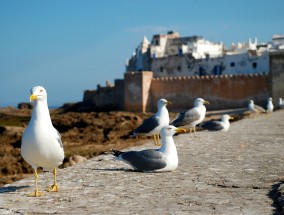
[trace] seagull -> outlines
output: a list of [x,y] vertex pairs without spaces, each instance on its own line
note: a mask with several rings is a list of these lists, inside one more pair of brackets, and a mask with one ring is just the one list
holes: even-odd
[[250,111],[255,114],[256,113],[265,113],[265,109],[260,106],[256,105],[253,100],[250,100],[248,106],[249,111]]
[[140,126],[133,131],[129,133],[131,133],[131,137],[134,137],[140,134],[147,136],[154,136],[154,141],[156,146],[160,146],[159,137],[159,135],[161,128],[169,124],[170,118],[169,120],[169,115],[168,111],[166,107],[167,104],[171,104],[171,102],[166,100],[167,99],[159,99],[157,103],[158,110],[157,113],[146,119],[143,122]]
[[274,108],[274,106],[272,100],[274,100],[270,97],[269,96],[267,103],[267,107],[266,112],[268,113],[272,113]]
[[50,116],[47,101],[47,92],[43,87],[39,86],[34,86],[31,90],[30,102],[34,101],[34,105],[31,118],[27,128],[25,130],[22,137],[21,154],[24,159],[27,163],[31,165],[34,170],[35,180],[35,192],[27,196],[34,196],[32,197],[42,196],[43,194],[38,191],[38,179],[37,168],[42,167],[44,171],[53,171],[54,179],[54,184],[46,190],[52,192],[58,192],[58,186],[56,180],[56,169],[62,162],[64,158],[64,153],[63,146],[59,132],[53,127]]
[[204,120],[206,112],[206,106],[205,108],[204,104],[209,104],[209,102],[201,98],[197,98],[194,102],[194,106],[193,108],[186,111],[180,112],[178,115],[170,124],[177,127],[181,126],[185,128],[189,128],[190,134],[193,130],[194,133],[195,138],[196,136],[196,134],[195,129],[196,125],[200,123]]
[[201,123],[200,126],[201,128],[211,131],[228,131],[229,127],[230,127],[230,123],[229,121],[230,119],[234,119],[234,118],[226,114],[221,116],[221,121],[209,121]]
[[186,132],[185,128],[177,128],[171,125],[167,125],[162,128],[160,133],[162,142],[162,146],[158,149],[148,149],[140,151],[131,151],[123,152],[115,150],[112,150],[114,156],[119,160],[123,161],[128,164],[132,166],[135,171],[149,172],[156,171],[163,172],[168,171],[172,171],[176,169],[178,165],[178,159],[177,150],[172,136],[176,133]]
[[282,100],[282,98],[279,98],[278,103],[278,108],[280,109],[284,108],[283,98]]

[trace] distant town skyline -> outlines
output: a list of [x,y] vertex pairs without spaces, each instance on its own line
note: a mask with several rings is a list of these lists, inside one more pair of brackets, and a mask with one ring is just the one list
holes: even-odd
[[33,0],[26,1],[16,0],[0,0],[0,70],[1,74],[0,85],[0,107],[11,105],[15,106],[21,102],[28,102],[30,88],[39,84],[45,87],[48,93],[48,102],[50,106],[60,106],[64,103],[82,101],[84,90],[96,88],[98,84],[104,86],[107,79],[112,83],[117,79],[122,79],[125,71],[126,59],[130,57],[145,35],[151,41],[153,34],[165,34],[171,30],[178,31],[181,37],[195,35],[202,36],[206,39],[213,42],[223,42],[227,47],[233,42],[245,42],[256,37],[259,43],[265,43],[271,41],[274,34],[284,34],[283,22],[284,16],[282,9],[284,5],[283,0],[267,1],[230,1],[220,0],[214,1],[178,0],[174,2],[161,0],[153,1],[148,0],[142,1],[124,0],[120,1],[62,0],[39,1]]

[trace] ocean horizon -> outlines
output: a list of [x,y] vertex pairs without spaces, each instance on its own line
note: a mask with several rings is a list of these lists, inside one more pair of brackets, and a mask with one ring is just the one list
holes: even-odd
[[[5,108],[9,107],[18,108],[18,104],[20,103],[14,104],[10,103],[12,104],[0,104],[0,108]],[[59,105],[48,105],[49,109],[55,109],[59,108],[63,106],[63,104]]]

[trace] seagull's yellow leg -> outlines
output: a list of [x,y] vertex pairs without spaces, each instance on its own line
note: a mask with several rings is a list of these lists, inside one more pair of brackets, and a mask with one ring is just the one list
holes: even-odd
[[196,134],[196,129],[194,125],[193,129],[194,133],[194,137],[196,138],[197,137]]
[[28,195],[28,197],[36,197],[43,196],[43,194],[42,193],[38,191],[38,176],[36,168],[34,171],[35,179],[35,192]]
[[189,130],[190,137],[192,137],[192,127],[190,127]]
[[53,171],[54,179],[54,184],[46,189],[48,192],[58,192],[58,186],[56,180],[56,172],[57,172],[55,167]]
[[154,133],[153,137],[154,139],[154,145],[156,145],[156,138]]
[[160,134],[156,135],[156,140],[155,145],[157,146],[161,146],[159,135]]
[[157,143],[157,139],[155,134],[153,135],[154,139],[154,144],[156,147]]

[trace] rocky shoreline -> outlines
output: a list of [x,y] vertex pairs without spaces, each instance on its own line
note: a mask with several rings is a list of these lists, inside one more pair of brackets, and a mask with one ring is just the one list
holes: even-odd
[[[61,133],[65,151],[65,157],[64,162],[61,168],[63,168],[85,161],[85,160],[101,154],[113,148],[121,149],[135,145],[141,145],[148,138],[139,138],[133,139],[128,137],[128,133],[142,122],[144,118],[151,114],[136,114],[128,112],[68,112],[64,109],[55,109],[50,111],[54,127]],[[31,113],[31,109],[19,109],[8,107],[0,109],[0,158],[0,186],[20,179],[25,177],[33,172],[31,168],[22,158],[20,154],[21,140],[22,134],[30,119]]]

